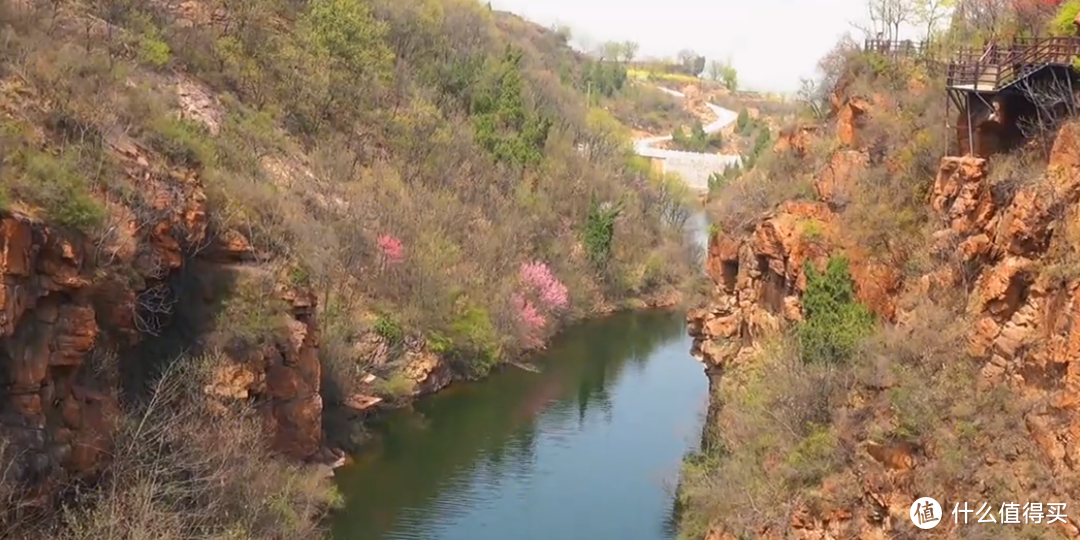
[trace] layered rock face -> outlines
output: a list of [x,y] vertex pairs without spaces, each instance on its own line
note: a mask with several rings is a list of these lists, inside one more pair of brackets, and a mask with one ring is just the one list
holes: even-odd
[[[715,386],[724,372],[752,360],[763,338],[801,318],[801,294],[805,286],[803,263],[822,266],[828,253],[849,257],[858,297],[883,319],[903,327],[913,315],[897,305],[906,294],[933,300],[958,291],[967,296],[967,341],[957,346],[982,364],[981,386],[1011,388],[1018,400],[1036,403],[1016,430],[1026,430],[1039,449],[1055,474],[1072,475],[1080,468],[1080,261],[1080,155],[1080,124],[1064,126],[1056,139],[1045,174],[1026,183],[994,184],[988,177],[988,161],[975,157],[944,157],[927,203],[939,223],[928,251],[955,262],[932,273],[905,281],[894,266],[871,258],[857,247],[846,243],[830,205],[848,181],[857,181],[862,158],[850,150],[834,154],[832,170],[819,175],[816,187],[820,203],[785,203],[759,221],[747,236],[721,235],[710,239],[706,270],[717,286],[710,303],[687,314],[695,355],[705,363]],[[761,538],[890,538],[891,523],[904,520],[914,497],[904,478],[928,459],[916,446],[900,442],[880,443],[866,442],[860,451],[868,465],[854,473],[860,484],[860,502],[844,507],[801,509],[793,515],[787,530],[763,533]],[[1010,456],[986,456],[987,467],[1009,467]],[[1075,522],[1054,525],[1068,537],[1080,536]],[[707,540],[727,540],[728,536],[717,531]]]
[[1036,397],[1042,405],[1027,415],[1027,428],[1057,472],[1075,471],[1080,463],[1080,349],[1080,286],[1074,228],[1080,195],[1080,126],[1071,123],[1059,133],[1043,182],[1018,188],[1012,196],[996,197],[987,179],[987,161],[975,158],[945,158],[934,188],[932,206],[947,227],[935,234],[936,250],[956,249],[971,273],[967,277],[951,271],[924,277],[919,286],[931,295],[936,287],[962,287],[965,279],[974,284],[969,297],[968,311],[976,320],[966,349],[971,356],[984,361],[984,382],[989,385],[1008,384],[1026,397]]
[[[43,473],[58,465],[67,465],[77,470],[90,471],[99,461],[117,412],[116,398],[83,385],[77,375],[101,333],[93,303],[94,291],[88,278],[81,274],[84,252],[81,245],[44,226],[6,216],[0,222],[0,306],[0,363],[5,384],[3,426],[6,437],[16,450],[27,449],[35,454],[30,466]],[[135,292],[125,289],[129,302]]]
[[144,157],[133,145],[120,142],[113,144],[135,186],[146,195],[147,204],[137,216],[135,209],[118,204],[107,204],[109,216],[105,235],[95,242],[81,235],[55,228],[25,216],[8,215],[0,218],[0,373],[5,389],[1,425],[12,451],[26,451],[28,472],[42,474],[62,468],[81,473],[92,473],[108,453],[108,441],[119,411],[114,381],[103,381],[95,372],[107,371],[117,352],[133,347],[161,314],[145,309],[166,290],[165,280],[182,265],[184,247],[201,244],[206,238],[205,196],[195,178],[181,174],[164,175],[151,172]]
[[[52,477],[64,471],[78,475],[93,474],[106,462],[111,438],[120,415],[118,389],[126,364],[116,359],[129,354],[141,340],[151,339],[167,326],[176,299],[168,281],[198,254],[228,259],[244,251],[242,243],[215,244],[207,231],[205,197],[197,177],[190,174],[157,171],[148,164],[151,156],[130,142],[118,141],[112,145],[146,204],[138,206],[107,202],[107,224],[101,238],[90,239],[80,234],[55,228],[23,214],[0,215],[0,396],[0,438],[10,444],[5,450],[21,456],[19,472],[29,480]],[[314,317],[315,299],[308,292],[283,289],[278,294],[291,308],[288,338],[273,351],[261,351],[259,362],[239,357],[233,378],[250,379],[253,388],[270,399],[267,421],[277,448],[300,458],[314,455],[322,441],[318,332]],[[157,359],[136,358],[127,362],[146,363]]]

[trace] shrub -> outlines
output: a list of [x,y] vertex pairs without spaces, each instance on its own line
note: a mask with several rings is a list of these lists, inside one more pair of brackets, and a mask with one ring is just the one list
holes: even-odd
[[400,373],[394,373],[388,379],[380,381],[376,387],[375,391],[381,397],[393,400],[404,398],[412,394],[415,389],[415,382]]
[[809,219],[801,223],[802,235],[811,242],[819,242],[823,240],[824,236],[824,228],[821,222],[815,219]]
[[736,130],[740,132],[745,132],[746,128],[748,127],[750,122],[750,118],[748,110],[744,106],[739,110],[736,122]]
[[849,360],[862,340],[873,328],[874,320],[869,310],[855,299],[854,285],[849,272],[847,259],[840,257],[831,257],[828,262],[824,273],[819,273],[808,260],[805,266],[806,290],[802,298],[804,319],[797,328],[803,360],[810,363],[837,363]]
[[388,315],[383,314],[377,317],[373,325],[373,331],[392,345],[400,343],[404,336],[403,330],[397,322]]
[[158,30],[154,27],[152,32],[148,32],[140,37],[138,51],[138,56],[141,61],[158,68],[165,66],[171,60],[171,49],[168,44],[162,39]]
[[781,341],[770,343],[741,369],[730,373],[715,391],[723,394],[723,404],[714,417],[715,424],[707,426],[703,452],[684,463],[678,497],[682,507],[680,531],[687,538],[702,538],[716,525],[737,536],[754,534],[766,526],[785,526],[792,510],[801,502],[811,503],[823,496],[814,489],[825,477],[840,472],[850,459],[832,426],[834,417],[854,382],[850,372],[833,365],[804,363],[793,343]]
[[452,323],[450,330],[455,350],[455,356],[466,363],[466,371],[473,376],[483,376],[499,361],[502,354],[502,343],[503,339],[490,314],[487,310],[475,305],[465,302]]
[[172,115],[158,115],[149,121],[147,126],[147,134],[148,140],[153,147],[178,164],[191,167],[213,166],[217,159],[217,151],[208,134],[203,126],[192,121]]
[[14,178],[6,188],[17,198],[41,206],[49,218],[62,225],[86,231],[101,225],[105,217],[104,209],[95,199],[88,183],[88,178],[80,166],[80,148],[74,147],[56,155],[44,151],[24,149],[9,157],[15,164]]
[[247,276],[239,275],[234,289],[222,302],[221,310],[216,317],[216,329],[226,337],[236,338],[250,344],[254,344],[277,334],[283,328],[287,307],[274,293],[272,280],[267,276]]
[[683,130],[682,126],[677,127],[672,134],[672,143],[675,148],[683,151],[704,153],[718,149],[723,146],[723,138],[718,132],[710,135],[705,132],[702,123],[696,120],[691,126],[691,130],[689,135]]
[[614,233],[615,222],[622,210],[622,204],[599,203],[595,198],[591,202],[585,225],[584,245],[587,253],[594,264],[601,265],[610,258]]

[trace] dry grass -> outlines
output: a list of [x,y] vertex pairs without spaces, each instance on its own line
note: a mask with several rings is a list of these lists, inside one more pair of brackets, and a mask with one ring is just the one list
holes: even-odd
[[830,427],[835,413],[853,382],[853,373],[834,365],[802,363],[798,349],[792,342],[782,341],[771,345],[744,370],[735,371],[722,386],[723,395],[713,397],[723,403],[715,430],[720,439],[711,444],[717,450],[688,458],[683,470],[680,498],[684,505],[683,534],[688,538],[702,538],[711,527],[718,524],[737,534],[754,534],[760,527],[785,525],[790,513],[824,477],[843,468],[852,458],[842,447]]
[[164,371],[144,404],[126,414],[119,422],[107,468],[91,483],[74,482],[62,492],[62,506],[50,510],[2,516],[7,538],[55,538],[68,540],[141,539],[291,539],[323,537],[321,518],[340,501],[329,481],[307,466],[289,464],[269,453],[258,411],[246,404],[223,404],[212,401],[201,392],[211,370],[226,359],[216,354],[198,358],[179,357]]

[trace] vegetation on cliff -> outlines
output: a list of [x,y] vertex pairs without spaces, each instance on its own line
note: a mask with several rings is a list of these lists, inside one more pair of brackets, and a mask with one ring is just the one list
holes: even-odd
[[[1002,142],[988,159],[945,157],[944,124],[944,80],[929,64],[913,58],[891,58],[843,44],[822,63],[821,85],[810,91],[806,121],[787,129],[754,170],[722,186],[713,209],[717,228],[710,250],[710,271],[717,285],[715,300],[690,316],[704,358],[714,369],[714,409],[702,451],[686,459],[680,492],[684,536],[697,539],[858,537],[1063,538],[1077,534],[1074,519],[1002,525],[1004,503],[1064,503],[1077,497],[1077,471],[1066,456],[1077,447],[1068,442],[1080,416],[1070,394],[1074,389],[1076,298],[1075,232],[1070,224],[1078,205],[1077,122],[1063,123],[1076,98],[1045,106],[1013,127],[980,117],[975,136]],[[938,39],[951,44],[973,43],[989,36],[1040,30],[1056,15],[1051,3],[977,4]],[[920,496],[934,496],[946,510],[941,527],[919,532],[907,517],[910,504]],[[977,511],[985,502],[998,525],[976,524],[974,515],[952,527],[954,504]],[[1017,148],[991,136],[1017,128],[1024,136]]]
[[[5,465],[2,528],[17,536],[72,538],[302,538],[318,533],[310,520],[332,502],[303,472],[275,460],[256,435],[247,397],[274,394],[278,433],[305,432],[305,446],[318,443],[322,397],[338,406],[373,374],[384,396],[411,395],[426,373],[403,375],[416,348],[439,354],[458,376],[475,376],[544,341],[569,320],[636,301],[668,297],[693,274],[683,226],[687,219],[685,190],[631,157],[626,129],[605,109],[627,109],[626,101],[650,99],[627,85],[625,67],[588,61],[568,47],[564,37],[470,0],[374,0],[143,2],[125,0],[30,2],[0,1],[0,212],[75,240],[82,276],[138,283],[129,329],[97,315],[104,334],[137,334],[141,349],[101,338],[88,355],[122,355],[112,382],[78,362],[62,374],[97,392],[122,395],[111,462],[44,482]],[[129,245],[145,234],[170,243],[173,262]],[[244,358],[286,358],[267,371],[244,365]],[[204,296],[211,299],[212,312],[187,310]],[[208,220],[206,235],[177,230]],[[207,393],[241,399],[229,401],[201,403]],[[27,459],[14,449],[3,463]],[[292,303],[280,299],[282,289],[294,291]],[[379,354],[365,353],[370,340],[378,343]],[[303,415],[314,416],[310,424],[290,424]],[[4,365],[5,382],[17,369]]]

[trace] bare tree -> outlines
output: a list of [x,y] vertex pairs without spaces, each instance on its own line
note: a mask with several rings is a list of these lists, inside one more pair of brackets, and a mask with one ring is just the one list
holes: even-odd
[[1025,139],[1034,140],[1044,144],[1047,152],[1054,139],[1054,135],[1065,120],[1076,113],[1077,101],[1069,80],[1058,76],[1056,72],[1049,78],[1023,78],[1015,86],[1033,106],[1034,114],[1017,118],[1017,126]]
[[1053,18],[1058,9],[1058,2],[1054,1],[1038,0],[1016,0],[1012,7],[1015,20],[1021,31],[1025,31],[1033,35],[1038,35],[1045,26],[1047,22]]
[[950,9],[954,8],[956,4],[956,0],[915,0],[914,8],[915,20],[924,25],[926,39],[931,39],[935,29],[940,22],[948,15]]
[[568,43],[573,36],[573,32],[570,26],[562,23],[553,23],[551,28],[559,37],[564,43]]
[[636,57],[639,50],[640,46],[637,42],[631,41],[624,41],[622,44],[623,61],[628,63],[633,61]]
[[837,43],[830,52],[820,59],[816,67],[816,76],[812,79],[803,79],[798,94],[798,99],[804,103],[817,118],[822,119],[829,115],[829,94],[834,91],[841,82],[841,78],[851,54],[859,50],[858,46],[849,35],[845,35]]
[[954,15],[954,22],[962,24],[964,28],[970,32],[980,32],[988,35],[992,39],[1002,33],[1012,17],[1013,11],[1013,0],[959,0]]
[[797,93],[798,99],[812,115],[816,119],[820,120],[825,118],[827,114],[827,109],[819,85],[809,78],[800,78],[800,88]]
[[867,7],[867,22],[850,22],[852,26],[863,32],[866,38],[884,39],[892,41],[899,39],[900,27],[907,23],[913,22],[916,12],[914,0],[869,0]]
[[597,52],[601,59],[606,60],[619,61],[624,55],[623,43],[614,41],[607,41],[600,45]]

